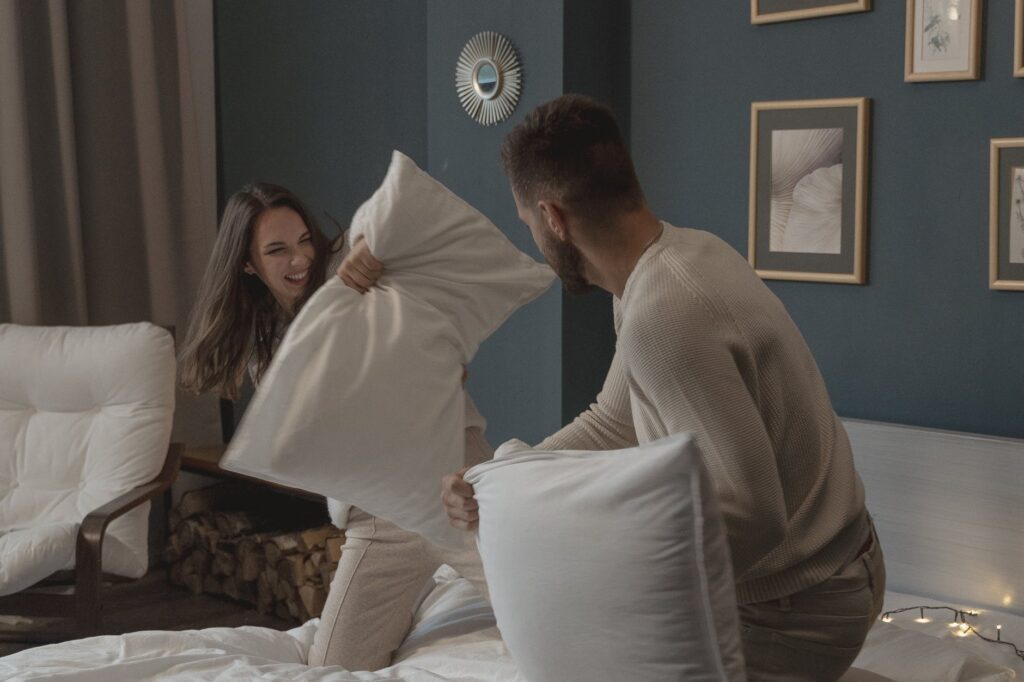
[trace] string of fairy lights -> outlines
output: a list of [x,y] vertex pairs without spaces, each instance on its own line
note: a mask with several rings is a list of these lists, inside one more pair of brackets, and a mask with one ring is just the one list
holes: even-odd
[[967,609],[959,609],[948,606],[912,606],[884,612],[880,617],[882,621],[887,623],[892,622],[894,615],[906,612],[919,611],[919,616],[916,621],[922,623],[932,622],[925,615],[925,611],[947,611],[953,613],[953,618],[948,626],[957,630],[956,635],[960,637],[967,637],[973,634],[984,641],[1012,648],[1015,655],[1024,661],[1024,651],[1014,643],[1002,638],[1002,625],[996,625],[994,639],[984,634],[973,625],[967,621],[967,616],[974,617],[980,616],[979,612]]

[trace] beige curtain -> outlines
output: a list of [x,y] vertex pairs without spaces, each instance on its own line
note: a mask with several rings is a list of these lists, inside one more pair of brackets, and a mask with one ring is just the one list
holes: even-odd
[[[101,325],[143,320],[176,327],[180,339],[216,230],[215,130],[212,0],[0,0],[0,320],[24,324]],[[190,443],[219,441],[219,421],[215,400],[198,401],[179,395],[174,438]]]

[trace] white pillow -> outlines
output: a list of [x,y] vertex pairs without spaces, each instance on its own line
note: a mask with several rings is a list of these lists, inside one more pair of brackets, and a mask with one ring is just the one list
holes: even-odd
[[471,468],[464,478],[473,485],[480,510],[478,542],[499,630],[526,679],[535,682],[686,680],[745,680],[731,563],[725,532],[711,484],[693,440],[684,433],[631,449],[597,452],[531,450],[514,441],[502,446],[492,461]]
[[386,266],[378,285],[363,296],[333,277],[308,301],[291,325],[262,381],[221,463],[227,469],[319,493],[359,507],[449,547],[462,547],[463,535],[449,526],[439,499],[441,476],[464,466],[465,395],[461,384],[462,366],[469,363],[481,342],[519,307],[540,295],[555,279],[551,270],[522,253],[485,217],[396,151],[382,186],[354,215],[350,236],[364,235],[371,250]]

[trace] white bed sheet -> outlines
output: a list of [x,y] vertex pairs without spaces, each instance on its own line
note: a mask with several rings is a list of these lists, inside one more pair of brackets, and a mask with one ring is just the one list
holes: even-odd
[[[287,680],[341,682],[524,682],[496,628],[493,613],[469,582],[444,565],[434,577],[435,585],[418,607],[411,632],[396,656],[396,664],[384,670],[351,672],[337,666],[312,668],[304,664],[318,623],[315,619],[287,632],[257,627],[220,628],[186,631],[146,631],[117,636],[94,637],[30,649],[0,659],[0,680],[73,680],[77,682],[118,682],[130,680]],[[960,671],[947,670],[950,680],[1024,680],[1024,662],[1014,658],[1007,649],[972,637],[955,637],[945,622],[915,623],[913,614],[902,614],[890,625],[943,641],[943,647],[963,651],[1016,672],[1016,677],[975,674],[968,667]],[[892,630],[880,626],[873,631],[854,667],[878,673],[893,669],[893,663],[908,664],[906,650],[886,646],[892,639]],[[1000,623],[1004,637],[1020,643],[1024,640],[1024,617],[984,610],[974,621],[987,633]],[[887,592],[885,606],[887,610],[915,605],[948,603],[917,596]]]
[[[889,624],[880,623],[872,632],[854,666],[878,672],[883,670],[876,663],[886,664],[886,669],[891,670],[892,654],[879,654],[890,638],[888,633],[897,628],[940,640],[944,649],[955,650],[1011,671],[1016,675],[972,675],[967,664],[959,677],[947,669],[948,677],[933,677],[929,682],[941,679],[972,680],[994,680],[1011,679],[1024,680],[1024,663],[1009,647],[984,641],[974,635],[958,636],[957,630],[949,626],[953,614],[946,611],[924,611],[928,622],[917,622],[920,612],[906,612],[895,615]],[[979,615],[967,619],[985,636],[996,639],[996,625],[1002,625],[1002,638],[1024,648],[1024,617],[1005,612],[979,608],[974,605],[902,593],[887,590],[883,610],[888,611],[917,606],[950,606],[960,609],[977,611]],[[902,679],[913,679],[912,668],[919,674],[925,665],[925,661],[915,661],[905,647],[902,663],[907,665],[908,673]],[[891,657],[887,662],[881,655]]]
[[30,649],[0,659],[0,680],[73,680],[77,682],[111,682],[145,680],[287,680],[345,682],[523,682],[498,633],[493,614],[470,583],[445,566],[434,577],[435,585],[417,609],[414,626],[391,667],[376,672],[351,672],[337,666],[311,668],[305,664],[317,623],[316,619],[288,632],[258,627],[219,628],[185,631],[145,631],[116,636],[94,637]]

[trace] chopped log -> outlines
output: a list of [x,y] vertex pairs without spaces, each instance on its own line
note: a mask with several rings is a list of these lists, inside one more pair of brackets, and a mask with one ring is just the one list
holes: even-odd
[[180,525],[176,535],[181,546],[183,552],[193,548],[195,544],[196,530],[199,524],[193,520],[188,520]]
[[301,615],[299,609],[299,604],[294,600],[289,600],[285,602],[287,612],[291,615],[291,617],[297,620],[302,620]]
[[268,541],[263,544],[264,555],[268,565],[275,566],[280,560],[282,553],[279,547],[274,542]]
[[279,548],[282,554],[287,554],[301,550],[301,535],[298,533],[285,533],[272,536],[269,540],[271,542]]
[[164,563],[173,565],[182,559],[181,553],[175,550],[170,541],[161,553],[161,559]]
[[321,615],[326,599],[327,591],[320,587],[308,583],[301,586],[298,591],[300,599],[310,617],[316,617]]
[[261,574],[257,582],[257,606],[261,613],[265,613],[270,610],[275,599],[272,583],[266,578],[266,574]]
[[202,593],[203,589],[203,578],[195,573],[190,575],[186,575],[183,580],[185,586],[192,594],[197,595]]
[[218,575],[229,576],[234,575],[236,570],[236,559],[233,552],[226,551],[223,549],[217,549],[214,555],[213,564],[213,572]]
[[329,537],[326,541],[326,548],[327,554],[331,561],[336,564],[340,561],[340,559],[345,538],[344,535]]
[[319,578],[319,570],[313,563],[311,559],[306,559],[303,564],[304,569],[303,571],[304,577],[306,581],[317,579]]
[[288,620],[292,617],[288,607],[285,602],[281,601],[277,601],[274,605],[274,611],[277,616],[283,620]]
[[264,573],[272,586],[275,583],[279,580],[278,572],[276,566],[268,563],[264,569]]
[[253,522],[251,516],[244,512],[219,512],[214,515],[215,523],[218,532],[224,537],[232,537],[237,536],[253,528]]
[[211,558],[209,553],[204,549],[200,548],[193,551],[189,558],[192,566],[192,573],[202,576],[210,573],[211,563]]
[[239,560],[238,576],[245,581],[251,581],[256,580],[263,570],[266,565],[264,555],[254,552],[242,553]]
[[297,601],[298,597],[297,588],[293,585],[286,581],[282,580],[278,583],[281,587],[281,591],[285,596],[284,598],[289,601]]
[[313,528],[302,531],[299,538],[299,549],[308,553],[318,547],[323,547],[328,537],[338,534],[340,531],[332,525],[327,525],[317,528]]
[[203,524],[200,524],[195,531],[198,538],[199,545],[211,553],[217,550],[220,534],[214,527]]
[[336,570],[337,565],[333,563],[329,563],[325,562],[320,565],[320,569],[321,581],[324,586],[328,588],[332,584]]
[[287,582],[294,586],[302,585],[305,581],[304,558],[302,554],[293,554],[284,557],[277,565],[277,571],[280,579]]
[[313,552],[309,555],[308,560],[313,564],[314,568],[318,570],[321,563],[325,560],[326,556],[326,552],[321,550]]
[[287,583],[279,580],[272,584],[273,593],[275,600],[279,602],[284,601],[287,597],[284,587]]

